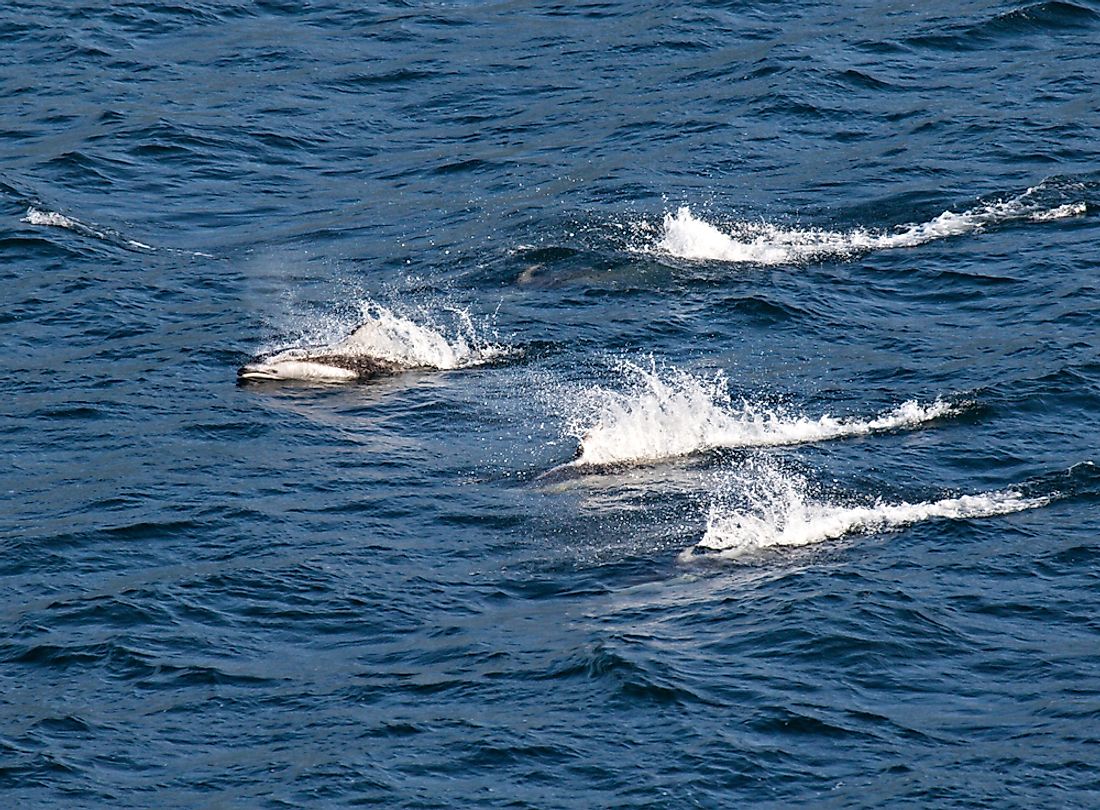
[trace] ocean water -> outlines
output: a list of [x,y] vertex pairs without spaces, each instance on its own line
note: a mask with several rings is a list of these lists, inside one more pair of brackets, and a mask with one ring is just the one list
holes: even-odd
[[[12,808],[461,807],[1100,807],[1100,281],[1100,3],[1074,2],[479,2],[27,2],[0,8],[0,275],[4,406],[0,413],[0,804]],[[236,368],[256,357],[319,346],[374,354],[413,369],[367,382],[286,381],[237,385]]]

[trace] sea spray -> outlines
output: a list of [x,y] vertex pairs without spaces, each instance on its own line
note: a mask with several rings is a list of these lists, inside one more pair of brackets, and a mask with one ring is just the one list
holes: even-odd
[[31,207],[27,211],[21,222],[36,226],[56,227],[73,230],[88,229],[84,225],[58,212],[44,211]]
[[371,355],[403,365],[439,369],[453,369],[486,363],[505,354],[509,349],[489,341],[475,324],[468,310],[455,307],[445,308],[451,322],[449,326],[439,324],[437,316],[423,313],[419,322],[372,301],[362,306],[363,323],[340,345],[352,353]]
[[652,361],[647,366],[623,360],[616,366],[624,383],[622,391],[593,386],[567,399],[572,411],[566,425],[566,433],[578,441],[578,455],[569,465],[576,467],[657,461],[720,448],[779,446],[822,441],[892,430],[917,428],[934,420],[956,416],[967,406],[938,399],[926,405],[910,400],[878,416],[866,419],[834,417],[826,414],[816,418],[745,400],[733,401],[725,375],[696,375],[674,368],[660,368]]
[[856,533],[874,533],[892,530],[930,519],[961,519],[991,517],[1039,507],[1050,502],[1051,497],[1028,496],[1012,489],[965,495],[913,503],[902,501],[891,503],[878,499],[866,505],[844,504],[813,496],[810,482],[801,475],[781,470],[772,463],[758,459],[730,475],[720,487],[715,500],[710,506],[702,539],[681,554],[681,561],[689,561],[702,555],[735,558],[769,549],[806,546]]
[[638,251],[684,259],[772,265],[801,262],[821,258],[845,258],[876,250],[914,247],[936,240],[977,232],[988,226],[1015,221],[1046,222],[1086,214],[1087,204],[1079,200],[1053,205],[1040,201],[1044,187],[1039,184],[1009,199],[980,204],[959,213],[947,211],[926,222],[900,225],[890,231],[859,228],[843,231],[814,228],[785,227],[765,222],[735,222],[721,227],[696,216],[687,205],[665,215],[656,239],[639,247]]

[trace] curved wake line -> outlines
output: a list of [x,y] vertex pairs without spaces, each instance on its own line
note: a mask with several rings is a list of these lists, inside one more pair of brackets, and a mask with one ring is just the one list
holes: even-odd
[[80,221],[57,212],[41,210],[30,206],[20,221],[34,226],[55,227],[66,229],[83,236],[112,243],[129,250],[157,252],[159,250],[205,258],[215,258],[210,254],[198,251],[191,251],[168,248],[160,248],[135,240],[123,236],[117,232],[95,228]]
[[624,362],[619,371],[632,382],[626,394],[597,387],[569,400],[570,406],[579,410],[568,422],[566,432],[579,440],[577,457],[561,467],[570,468],[653,462],[723,448],[763,447],[802,444],[919,427],[935,420],[957,416],[971,405],[938,399],[926,405],[911,400],[870,419],[849,419],[823,415],[816,419],[744,401],[737,405],[731,400],[724,376],[701,378],[676,369],[658,370]]
[[896,504],[879,503],[868,507],[848,507],[797,501],[782,515],[761,516],[712,506],[703,539],[680,555],[683,560],[690,560],[703,554],[735,557],[776,547],[799,547],[838,538],[851,533],[877,533],[936,518],[953,519],[983,518],[1013,513],[1048,505],[1054,497],[1026,497],[1017,491],[1008,490],[916,503],[901,502]]
[[1086,202],[1076,201],[1047,208],[1033,199],[1044,188],[1040,184],[1010,199],[981,205],[959,213],[946,211],[928,222],[900,225],[890,233],[859,228],[847,231],[782,227],[763,222],[758,223],[742,222],[729,226],[728,233],[716,226],[693,215],[687,206],[680,207],[676,213],[664,215],[662,231],[656,243],[643,251],[689,260],[707,260],[768,265],[803,262],[813,259],[833,257],[845,258],[876,250],[914,247],[937,240],[977,232],[990,225],[1014,221],[1048,222],[1083,215],[1087,212]]
[[21,221],[31,225],[63,228],[87,237],[114,242],[131,249],[155,251],[155,247],[138,241],[125,238],[119,235],[99,230],[77,220],[56,212],[44,211],[31,207]]

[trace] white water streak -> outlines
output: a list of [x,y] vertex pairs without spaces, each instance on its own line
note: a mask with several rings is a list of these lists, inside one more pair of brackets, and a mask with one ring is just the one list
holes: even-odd
[[724,376],[699,377],[674,369],[647,368],[624,361],[620,370],[631,383],[626,393],[595,387],[570,400],[578,411],[568,423],[567,432],[579,440],[579,454],[570,466],[649,462],[701,452],[713,448],[758,447],[808,443],[891,430],[916,428],[933,420],[957,415],[965,407],[939,399],[924,405],[912,400],[870,419],[848,419],[824,415],[814,418],[744,401],[733,403]]
[[661,235],[652,251],[677,258],[774,265],[827,257],[847,257],[874,250],[915,247],[935,240],[976,232],[990,225],[1018,220],[1042,222],[1083,215],[1086,211],[1085,202],[1073,202],[1046,209],[1032,198],[1042,187],[1037,185],[1008,200],[983,204],[959,213],[946,211],[928,222],[901,225],[889,232],[858,228],[847,231],[783,227],[767,223],[738,222],[724,230],[694,215],[686,205],[673,214],[665,214]]
[[754,465],[751,474],[742,474],[742,497],[748,500],[748,508],[731,508],[722,497],[710,507],[704,536],[697,544],[681,554],[684,562],[702,555],[732,558],[780,547],[799,547],[834,539],[853,533],[875,533],[896,529],[930,519],[962,519],[998,516],[1047,505],[1052,497],[1027,497],[1018,491],[1008,490],[950,497],[933,501],[888,503],[879,501],[867,506],[854,506],[815,501],[807,496],[808,483],[799,476],[785,475],[774,469],[760,469],[761,465]]
[[[131,239],[110,230],[103,230],[57,212],[41,210],[30,206],[21,221],[30,225],[61,228],[72,231],[82,236],[110,242],[128,249],[147,251],[158,251],[156,247],[137,240]],[[214,258],[211,254],[199,251],[190,251],[162,248],[168,252],[206,258]]]
[[86,228],[76,221],[59,213],[43,211],[30,207],[27,211],[26,215],[21,219],[22,222],[37,226],[47,226],[58,227],[76,230]]

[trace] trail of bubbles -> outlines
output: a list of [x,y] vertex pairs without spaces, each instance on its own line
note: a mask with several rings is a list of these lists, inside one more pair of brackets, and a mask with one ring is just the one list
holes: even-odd
[[696,453],[715,448],[754,447],[801,444],[899,429],[913,429],[934,420],[958,415],[968,406],[938,399],[927,405],[910,400],[871,419],[846,419],[825,415],[814,418],[747,401],[733,402],[725,376],[699,377],[677,369],[657,369],[654,363],[647,367],[624,361],[618,366],[627,387],[623,392],[596,386],[567,398],[567,407],[574,409],[566,425],[566,433],[579,441],[578,455],[568,466],[578,467],[624,463],[644,463]]

